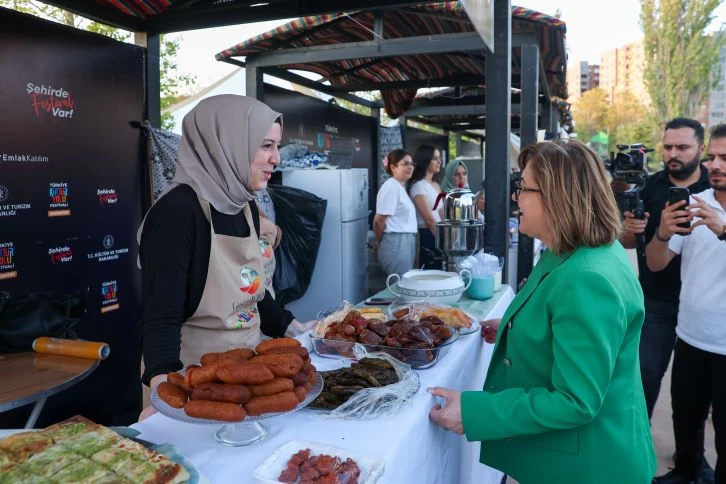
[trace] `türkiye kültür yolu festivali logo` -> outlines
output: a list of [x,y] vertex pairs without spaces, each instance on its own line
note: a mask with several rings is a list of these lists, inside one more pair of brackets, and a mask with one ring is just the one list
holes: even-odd
[[26,91],[31,100],[31,104],[38,119],[43,115],[52,115],[52,117],[69,119],[73,117],[75,106],[75,102],[71,93],[66,89],[44,84],[39,85],[28,81],[26,87]]
[[0,242],[0,280],[13,278],[17,277],[17,271],[15,270],[15,261],[14,263],[15,253],[14,242],[8,241]]
[[50,217],[67,216],[71,216],[70,205],[70,192],[68,182],[49,182],[49,201],[50,199],[48,215]]
[[104,313],[116,310],[120,308],[120,304],[118,302],[118,289],[116,279],[111,281],[106,281],[102,282],[101,287],[102,306],[99,312]]

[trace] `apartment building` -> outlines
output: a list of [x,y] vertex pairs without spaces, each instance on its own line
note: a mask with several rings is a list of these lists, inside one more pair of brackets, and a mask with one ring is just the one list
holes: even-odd
[[709,98],[704,104],[704,108],[699,119],[705,126],[712,126],[716,124],[726,122],[726,47],[722,47],[719,56],[718,68],[713,71],[715,75],[719,75],[719,82],[712,90]]
[[610,99],[614,99],[615,93],[619,91],[630,91],[643,105],[647,106],[651,104],[650,97],[647,91],[644,78],[645,53],[643,39],[636,42],[628,44],[620,48],[611,49],[602,53],[600,65],[600,88],[606,91]]
[[[644,76],[645,58],[644,41],[641,39],[633,43],[627,44],[620,48],[607,50],[602,53],[598,73],[599,87],[605,91],[612,100],[617,92],[629,91],[645,106],[651,106],[651,100],[646,87]],[[714,69],[714,75],[719,75],[719,81],[704,104],[702,109],[696,117],[704,126],[712,126],[716,124],[726,122],[726,46],[720,52],[718,69]],[[590,85],[589,89],[598,86],[589,84],[591,78],[587,72],[587,62],[574,63],[567,73],[568,84],[569,102],[573,102],[586,90],[585,85]]]
[[568,67],[567,74],[567,82],[568,102],[572,104],[577,101],[584,92],[599,86],[600,80],[600,65],[590,64],[586,61],[579,62],[574,62]]

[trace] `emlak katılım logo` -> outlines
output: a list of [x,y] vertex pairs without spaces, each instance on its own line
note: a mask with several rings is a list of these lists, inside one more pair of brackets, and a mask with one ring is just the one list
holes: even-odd
[[118,291],[116,279],[111,281],[106,281],[101,283],[101,295],[102,299],[100,312],[105,313],[119,309],[120,305],[118,302]]
[[69,91],[65,89],[43,84],[39,85],[29,82],[26,86],[26,92],[30,97],[32,106],[37,117],[50,115],[57,118],[63,118],[68,119],[73,117],[75,105],[73,97]]
[[10,191],[6,186],[0,184],[0,217],[11,217],[16,216],[19,212],[23,210],[27,210],[31,208],[31,203],[5,203],[9,201],[11,197]]
[[61,264],[68,263],[72,261],[73,257],[72,249],[67,246],[48,248],[48,253],[50,260],[52,264]]
[[70,216],[71,212],[69,202],[70,193],[68,183],[64,182],[49,182],[49,193],[50,201],[48,215],[49,217]]
[[15,256],[14,242],[0,242],[0,280],[14,278],[18,275],[15,269],[15,264],[14,260]]
[[118,196],[115,189],[105,188],[103,189],[97,189],[97,195],[99,199],[99,203],[101,206],[106,205],[115,205],[118,201]]

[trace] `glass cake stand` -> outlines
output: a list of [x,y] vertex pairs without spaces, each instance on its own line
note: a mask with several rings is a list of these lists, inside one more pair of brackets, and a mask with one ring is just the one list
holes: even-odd
[[[305,407],[311,403],[321,392],[323,388],[323,380],[320,374],[316,372],[316,379],[306,398],[293,409],[287,412],[267,413],[257,416],[249,416],[239,422],[229,422],[197,418],[188,416],[183,410],[171,407],[159,397],[157,387],[154,387],[151,393],[151,404],[158,412],[174,420],[187,423],[210,425],[222,425],[214,434],[215,441],[221,444],[229,446],[245,446],[254,444],[264,439],[267,434],[267,430],[261,422],[263,420],[290,413]],[[184,369],[178,373],[183,374]]]

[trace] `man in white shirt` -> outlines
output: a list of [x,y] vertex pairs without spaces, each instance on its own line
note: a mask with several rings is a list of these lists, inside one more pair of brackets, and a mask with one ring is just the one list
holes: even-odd
[[[726,125],[718,125],[712,131],[707,153],[710,189],[692,196],[688,206],[683,202],[667,205],[661,214],[660,224],[646,250],[648,268],[653,271],[662,270],[677,254],[681,254],[681,277],[682,283],[676,332],[678,339],[674,351],[671,388],[674,432],[676,447],[676,465],[672,471],[653,480],[659,484],[681,484],[696,482],[701,449],[699,432],[712,401],[716,448],[717,452],[726,450]],[[718,458],[715,468],[715,482],[726,482],[726,459]],[[692,222],[688,229],[677,225],[685,222]]]

